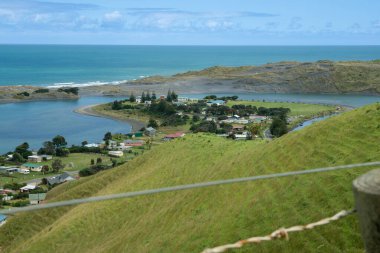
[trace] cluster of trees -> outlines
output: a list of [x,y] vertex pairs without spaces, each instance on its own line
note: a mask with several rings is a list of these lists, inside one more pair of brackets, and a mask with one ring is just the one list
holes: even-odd
[[50,90],[46,88],[40,88],[42,89],[38,89],[33,92],[35,93],[49,93]]
[[31,95],[27,92],[22,92],[17,94],[19,96],[26,96],[27,97]]
[[141,102],[144,103],[146,101],[153,101],[157,99],[155,92],[152,93],[152,96],[148,90],[145,94],[145,92],[142,92],[141,98]]
[[234,95],[235,96],[226,96],[218,97],[215,95],[207,95],[209,96],[205,96],[204,99],[207,100],[223,100],[225,101],[232,100],[234,101],[238,99],[238,96]]
[[69,94],[70,93],[75,94],[73,95],[78,95],[79,93],[79,88],[77,87],[63,87],[65,88],[60,88],[59,87],[58,92],[64,92]]
[[64,157],[68,156],[70,154],[70,150],[66,147],[67,145],[67,143],[64,137],[60,135],[56,135],[51,141],[47,141],[43,143],[43,147],[39,149],[38,154],[43,155],[43,154],[50,155],[54,155]]
[[122,164],[126,162],[117,162],[117,160],[113,159],[111,159],[111,165],[105,164],[104,164],[102,159],[99,156],[96,161],[96,164],[94,159],[91,159],[91,166],[88,168],[83,169],[79,171],[79,175],[82,177],[89,176],[93,175],[103,170],[106,170]]
[[135,106],[127,104],[123,104],[123,102],[125,102],[125,100],[119,100],[121,101],[115,100],[116,101],[112,102],[111,107],[112,110],[116,110],[129,109],[135,109]]
[[178,97],[178,96],[173,90],[172,92],[169,88],[166,98],[166,101],[170,102],[177,101]]
[[286,118],[280,117],[273,117],[272,123],[271,123],[270,127],[270,131],[273,136],[278,137],[279,137],[287,133],[288,131]]
[[232,128],[232,126],[231,124],[223,123],[218,127],[218,125],[213,121],[202,121],[199,123],[193,123],[189,130],[193,131],[194,133],[201,132],[206,132],[220,134],[225,134],[230,132]]
[[26,142],[24,142],[24,143],[16,147],[13,153],[12,161],[17,163],[21,163],[25,162],[28,158],[28,156],[32,155],[32,153],[29,149],[29,144]]

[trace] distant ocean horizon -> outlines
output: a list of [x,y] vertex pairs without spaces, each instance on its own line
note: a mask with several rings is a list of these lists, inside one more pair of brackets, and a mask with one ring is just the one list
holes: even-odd
[[360,60],[364,61],[380,59],[380,46],[134,46],[112,45],[0,45],[0,86],[13,85],[62,86],[87,86],[92,85],[115,84],[125,81],[156,75],[170,75],[191,70],[197,70],[214,66],[229,66],[258,65],[282,61],[311,61],[326,60],[339,61]]

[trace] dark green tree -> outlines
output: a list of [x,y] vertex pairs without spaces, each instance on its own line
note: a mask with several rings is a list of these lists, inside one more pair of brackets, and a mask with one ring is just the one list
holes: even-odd
[[104,137],[103,139],[104,141],[108,141],[112,139],[112,133],[111,132],[107,132]]
[[29,151],[29,144],[26,142],[24,142],[24,143],[16,147],[15,152],[16,153],[20,154],[25,160],[26,158],[27,160],[28,156],[32,155],[32,153],[33,152]]
[[67,143],[64,137],[60,135],[55,136],[52,140],[52,141],[56,148],[59,148],[64,147],[68,144]]
[[58,159],[54,159],[52,163],[52,168],[54,172],[58,172],[64,168],[65,166],[62,161],[63,160]]
[[156,94],[157,93],[153,92],[151,98],[152,100],[156,100],[157,98]]
[[141,98],[141,102],[144,103],[146,100],[145,92],[142,92]]
[[11,160],[14,162],[18,163],[22,163],[26,161],[25,160],[22,155],[18,154],[20,153],[15,152],[13,155]]
[[136,102],[136,98],[133,92],[132,92],[129,98],[129,101],[132,102]]
[[158,124],[157,121],[152,118],[150,118],[147,126],[150,127],[156,128],[157,129],[158,128]]
[[274,117],[270,126],[270,131],[273,136],[278,137],[279,137],[287,133],[287,126],[286,121],[280,118],[276,117]]

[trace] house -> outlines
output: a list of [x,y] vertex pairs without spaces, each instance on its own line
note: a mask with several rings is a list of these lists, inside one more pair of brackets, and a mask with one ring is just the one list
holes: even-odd
[[234,134],[234,136],[233,136],[235,140],[247,140],[249,136],[250,136],[248,132],[242,132],[244,133]]
[[182,132],[177,132],[173,134],[169,134],[164,137],[164,140],[170,140],[183,137],[184,136],[186,135]]
[[76,179],[70,175],[70,174],[66,172],[64,173],[53,177],[47,178],[47,184],[51,186],[63,183],[68,181],[72,181]]
[[36,194],[29,194],[29,201],[31,205],[35,205],[39,204],[44,201],[46,197],[46,193],[38,193]]
[[185,103],[189,101],[189,98],[185,97],[178,97],[177,100],[178,102]]
[[136,103],[141,103],[142,101],[141,97],[137,97],[136,99]]
[[34,184],[28,184],[25,186],[20,188],[20,192],[30,192],[28,191],[33,190],[37,188],[38,187]]
[[224,100],[212,100],[207,102],[207,106],[211,106],[214,105],[218,106],[223,105],[226,103]]
[[22,165],[21,164],[21,169],[30,169],[28,170],[36,172],[40,172],[42,171],[42,167],[44,166],[37,164],[30,163],[26,163]]
[[129,138],[142,137],[143,136],[143,132],[136,132],[134,133],[130,133],[126,134]]
[[197,102],[200,100],[197,98],[189,98],[188,101],[193,102]]
[[84,147],[91,148],[98,148],[99,146],[99,144],[91,143],[92,144],[88,144],[84,145]]
[[144,133],[148,136],[152,137],[156,135],[157,130],[152,127],[147,127],[149,128],[146,128]]
[[234,124],[232,126],[232,130],[235,131],[243,131],[244,129],[244,125]]
[[145,101],[144,104],[147,105],[151,105],[152,103],[152,101]]
[[129,140],[124,140],[124,145],[129,146],[142,146],[146,143],[142,140],[135,140],[127,139]]
[[37,155],[30,155],[32,156],[28,156],[28,162],[37,163],[42,162],[42,157],[41,157]]
[[250,115],[249,118],[253,123],[259,123],[263,122],[267,120],[267,117],[265,116],[254,115]]
[[161,100],[165,100],[166,96],[165,98],[165,95],[160,95],[159,99]]
[[109,151],[108,154],[109,156],[114,157],[121,157],[125,154],[121,151]]
[[108,142],[108,149],[115,149],[118,145],[116,141],[110,140]]
[[7,216],[6,216],[2,214],[0,214],[0,226],[4,225],[6,222]]

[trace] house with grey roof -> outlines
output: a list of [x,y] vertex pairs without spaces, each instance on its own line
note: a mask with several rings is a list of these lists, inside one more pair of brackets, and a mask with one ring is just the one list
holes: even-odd
[[64,173],[53,177],[47,178],[47,184],[51,186],[63,183],[67,181],[72,181],[76,179],[70,175],[70,174],[66,172]]

